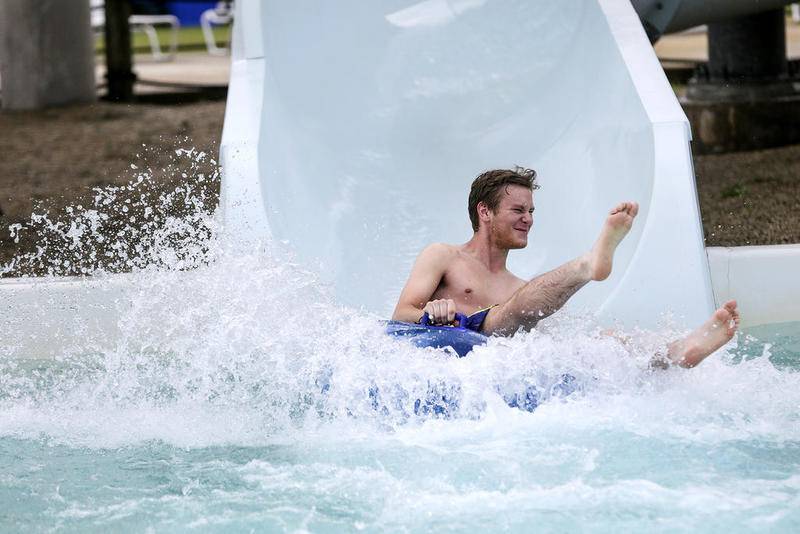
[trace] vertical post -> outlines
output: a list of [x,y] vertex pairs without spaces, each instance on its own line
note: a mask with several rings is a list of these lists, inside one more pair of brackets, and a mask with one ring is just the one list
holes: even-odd
[[93,101],[96,96],[94,65],[94,54],[89,13],[89,3],[85,0],[0,0],[0,77],[2,81],[2,108],[7,109],[35,109],[48,106]]
[[774,81],[787,75],[787,65],[784,9],[780,8],[730,20],[708,24],[709,56],[709,74],[712,81],[727,81],[732,82],[743,81],[766,80]]
[[120,102],[128,102],[133,100],[133,87],[136,77],[132,70],[132,52],[130,30],[128,21],[131,14],[131,8],[129,0],[105,0],[105,51],[107,71],[106,75],[108,88],[108,99]]
[[800,138],[800,92],[794,87],[797,80],[790,75],[786,52],[785,13],[783,7],[728,20],[708,24],[709,60],[706,65],[699,65],[687,86],[686,96],[682,101],[683,107],[693,126],[695,150],[702,153],[758,149],[798,142]]
[[759,101],[767,97],[792,96],[797,93],[788,75],[788,63],[786,53],[785,18],[784,10],[780,8],[729,20],[708,24],[709,54],[708,64],[699,66],[687,87],[687,99],[697,101]]

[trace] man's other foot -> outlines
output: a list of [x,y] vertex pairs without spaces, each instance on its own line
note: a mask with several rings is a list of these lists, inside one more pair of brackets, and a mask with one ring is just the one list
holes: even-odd
[[623,202],[610,211],[601,231],[600,235],[588,255],[589,279],[596,281],[606,280],[611,272],[614,253],[618,245],[630,230],[634,219],[638,213],[639,205],[635,202]]
[[732,300],[727,302],[713,313],[709,320],[689,334],[686,338],[672,343],[668,348],[669,359],[674,363],[683,367],[690,368],[697,365],[731,339],[738,328],[740,319],[736,301]]

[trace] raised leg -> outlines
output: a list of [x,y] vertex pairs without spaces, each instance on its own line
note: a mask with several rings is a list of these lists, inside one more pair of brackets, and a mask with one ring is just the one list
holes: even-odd
[[521,327],[531,329],[542,319],[559,310],[575,292],[591,280],[586,275],[585,259],[579,258],[531,280],[521,288],[505,303],[490,310],[483,324],[482,330],[487,334],[511,335]]
[[612,209],[591,251],[553,270],[531,280],[521,288],[506,302],[492,309],[483,324],[483,331],[488,334],[510,335],[521,327],[528,329],[532,328],[542,319],[552,314],[563,306],[574,293],[590,281],[598,281],[606,279],[611,273],[614,252],[621,241],[629,231],[638,211],[638,204],[631,202],[624,202]]

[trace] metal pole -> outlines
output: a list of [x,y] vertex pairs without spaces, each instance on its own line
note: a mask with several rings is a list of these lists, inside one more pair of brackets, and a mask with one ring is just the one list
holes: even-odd
[[697,101],[762,101],[767,98],[798,95],[789,76],[786,52],[785,13],[782,8],[750,15],[736,19],[708,24],[709,58],[708,64],[698,66],[687,87],[687,99]]
[[131,8],[129,0],[105,0],[105,51],[107,71],[108,99],[113,101],[128,102],[134,100],[133,87],[136,77],[132,70],[132,52],[130,31],[128,21],[131,14]]
[[709,52],[709,74],[712,81],[741,81],[774,80],[787,76],[787,66],[784,12],[782,8],[763,12],[736,19],[712,23],[708,25]]

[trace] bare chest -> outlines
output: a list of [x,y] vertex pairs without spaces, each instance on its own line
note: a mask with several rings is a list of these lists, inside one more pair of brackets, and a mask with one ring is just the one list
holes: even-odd
[[525,282],[506,271],[502,273],[493,273],[477,262],[472,260],[463,260],[459,259],[450,265],[432,297],[437,299],[446,298],[455,300],[457,310],[462,313],[470,314],[487,307],[506,302]]

